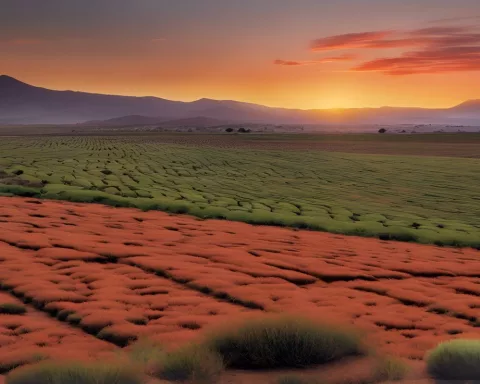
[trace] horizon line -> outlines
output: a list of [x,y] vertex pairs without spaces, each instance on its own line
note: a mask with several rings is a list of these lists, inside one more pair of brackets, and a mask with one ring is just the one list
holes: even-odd
[[231,102],[249,104],[261,107],[289,110],[306,111],[336,111],[351,110],[374,109],[393,108],[416,109],[438,110],[455,108],[456,107],[469,102],[480,100],[480,95],[478,99],[467,99],[453,105],[446,107],[426,107],[407,105],[386,105],[363,107],[343,107],[321,108],[296,108],[274,105],[260,104],[253,102],[244,100],[224,99],[215,99],[206,97],[190,100],[180,100],[151,95],[144,95],[142,96],[129,94],[111,93],[103,93],[70,89],[47,88],[44,86],[39,86],[28,83],[8,74],[0,74],[0,78],[5,77],[34,88],[39,88],[51,91],[83,93],[93,95],[112,96],[129,97],[141,99],[142,98],[154,98],[172,102],[187,103],[194,103],[204,100],[220,102]]

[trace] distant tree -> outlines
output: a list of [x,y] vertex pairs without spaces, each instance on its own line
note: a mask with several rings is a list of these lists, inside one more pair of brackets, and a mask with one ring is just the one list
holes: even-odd
[[388,131],[384,128],[382,128],[377,132],[383,134],[387,132]]
[[252,131],[250,129],[246,129],[242,127],[243,128],[239,128],[238,131],[240,133],[248,133]]
[[233,132],[233,128],[230,127],[225,130],[225,131],[229,133]]

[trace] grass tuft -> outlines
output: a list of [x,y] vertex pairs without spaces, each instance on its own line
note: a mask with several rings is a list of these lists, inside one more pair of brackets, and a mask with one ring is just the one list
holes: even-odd
[[144,372],[152,374],[151,367],[160,357],[164,356],[165,353],[162,347],[157,343],[146,338],[141,338],[130,346],[128,352],[128,358],[134,363],[140,366]]
[[398,381],[403,380],[409,371],[409,366],[402,361],[391,357],[387,357],[380,360],[374,369],[373,376],[373,380],[376,382],[394,381]]
[[214,384],[224,370],[224,365],[222,357],[217,353],[207,348],[197,345],[191,345],[165,354],[163,358],[159,359],[154,369],[154,375],[161,379],[176,382],[185,382],[199,384]]
[[427,368],[430,375],[436,379],[441,380],[480,380],[480,340],[464,340],[460,339],[445,342],[440,344],[427,355]]
[[51,362],[46,362],[34,365],[23,367],[12,372],[6,377],[6,384],[107,384],[143,384],[143,378],[141,374],[127,365],[123,364],[97,364],[65,363],[63,364]]
[[365,352],[359,337],[356,333],[324,324],[318,324],[309,320],[283,316],[252,320],[242,325],[238,328],[212,334],[207,340],[207,345],[222,355],[228,367],[246,369],[299,368],[326,363],[340,359],[347,356],[360,355]]

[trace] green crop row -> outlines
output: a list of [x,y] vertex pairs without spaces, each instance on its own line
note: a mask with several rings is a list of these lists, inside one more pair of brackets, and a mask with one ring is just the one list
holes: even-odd
[[0,144],[0,193],[84,202],[93,202],[190,214],[206,218],[221,218],[259,224],[288,226],[333,232],[445,245],[480,247],[480,159],[474,159],[347,154],[315,151],[285,151],[191,147],[160,144],[143,137],[27,137],[23,138],[3,138]]

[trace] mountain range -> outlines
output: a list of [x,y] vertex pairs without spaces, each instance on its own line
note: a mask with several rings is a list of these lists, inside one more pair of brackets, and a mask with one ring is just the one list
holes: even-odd
[[137,97],[96,94],[72,91],[58,91],[33,86],[3,74],[0,78],[0,124],[6,125],[23,124],[75,124],[88,122],[100,125],[147,125],[183,119],[187,120],[202,118],[206,125],[208,121],[283,124],[434,124],[480,126],[480,100],[470,100],[451,108],[437,109],[390,107],[372,108],[300,110],[296,109],[276,108],[236,101],[204,99],[191,102],[173,101],[155,97]]

